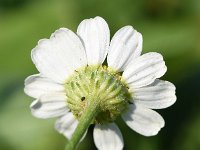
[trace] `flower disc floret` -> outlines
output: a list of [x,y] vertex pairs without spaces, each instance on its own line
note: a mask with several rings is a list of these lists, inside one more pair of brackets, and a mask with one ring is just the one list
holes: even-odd
[[115,120],[117,116],[119,116],[127,107],[131,98],[127,85],[123,81],[120,74],[116,72],[112,69],[105,66],[87,66],[76,70],[74,74],[66,81],[65,86],[67,98],[67,104],[70,109],[77,119],[79,119],[87,107],[92,103],[97,105],[97,110],[98,114],[95,118],[93,123],[100,123],[111,122]]

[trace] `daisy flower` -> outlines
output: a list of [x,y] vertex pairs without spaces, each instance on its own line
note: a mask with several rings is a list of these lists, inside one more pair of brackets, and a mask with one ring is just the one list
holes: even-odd
[[142,35],[131,26],[126,26],[118,30],[110,42],[110,33],[109,28],[105,20],[100,17],[90,18],[84,20],[78,25],[77,34],[66,28],[61,28],[57,30],[51,35],[50,39],[42,39],[32,51],[31,56],[32,60],[39,72],[40,73],[28,77],[25,81],[25,93],[35,99],[30,106],[32,114],[36,117],[44,119],[58,117],[55,126],[56,130],[67,138],[72,141],[68,149],[74,149],[80,140],[83,139],[90,124],[94,124],[93,136],[96,147],[101,150],[119,150],[123,149],[124,144],[121,132],[114,122],[117,117],[121,116],[125,123],[134,131],[145,136],[151,136],[156,135],[165,124],[162,116],[152,109],[162,109],[170,106],[175,103],[176,99],[175,92],[175,87],[172,83],[158,79],[165,74],[167,68],[161,54],[154,52],[150,52],[142,55]]

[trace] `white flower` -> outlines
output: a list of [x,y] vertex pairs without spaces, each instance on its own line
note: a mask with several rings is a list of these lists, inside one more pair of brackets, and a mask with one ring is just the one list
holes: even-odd
[[[142,47],[142,35],[131,26],[126,26],[117,31],[110,43],[110,34],[108,26],[105,20],[100,17],[94,17],[96,18],[83,20],[78,27],[77,34],[66,28],[61,28],[51,35],[50,39],[44,39],[39,41],[37,46],[32,51],[31,57],[40,74],[29,76],[25,81],[25,93],[30,96],[36,99],[30,106],[33,115],[39,118],[48,118],[59,117],[55,126],[58,131],[70,139],[78,123],[77,116],[73,114],[73,110],[70,110],[70,104],[66,102],[70,99],[67,95],[66,81],[80,68],[88,66],[101,65],[105,61],[107,55],[107,66],[112,69],[121,73],[120,77],[127,85],[127,89],[131,96],[131,102],[127,106],[126,110],[121,113],[122,118],[129,127],[135,131],[145,136],[152,136],[157,134],[160,129],[164,126],[164,121],[162,117],[152,109],[162,109],[170,106],[176,101],[175,90],[175,86],[170,82],[157,79],[164,75],[167,69],[165,63],[161,54],[155,52],[151,52],[141,55]],[[121,132],[115,123],[111,121],[111,123],[100,124],[96,123],[93,134],[95,144],[99,150],[119,150],[123,148],[123,140]],[[86,98],[82,96],[83,100]]]

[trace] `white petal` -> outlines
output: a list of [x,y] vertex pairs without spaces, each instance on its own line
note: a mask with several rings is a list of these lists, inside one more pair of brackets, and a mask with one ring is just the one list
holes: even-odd
[[176,99],[175,90],[175,86],[171,83],[167,81],[164,81],[156,79],[153,83],[147,86],[140,88],[134,89],[130,89],[132,90],[133,100],[135,104],[139,104],[145,107],[155,109],[159,109],[168,107],[175,103]]
[[161,54],[153,52],[151,52],[143,55],[132,61],[127,67],[122,76],[129,85],[129,86],[133,88],[137,88],[145,86],[151,84],[155,79],[160,77],[164,75],[167,69],[165,63]]
[[122,150],[124,144],[122,135],[119,129],[116,124],[112,123],[108,123],[110,124],[102,125],[95,125],[95,126],[93,134],[94,140],[96,147],[100,150]]
[[40,73],[44,76],[53,80],[60,83],[64,83],[68,76],[74,72],[74,70],[87,64],[86,56],[83,45],[82,44],[78,36],[71,31],[65,28],[61,28],[53,33],[50,39],[44,39],[39,41],[37,46],[32,50],[32,59]]
[[60,133],[64,135],[66,138],[70,139],[76,128],[78,124],[78,122],[75,118],[73,114],[70,112],[67,113],[67,114],[58,119],[55,125],[56,130]]
[[134,30],[132,26],[126,26],[117,31],[111,41],[111,42],[107,59],[108,63],[108,67],[109,66],[119,71],[124,71],[129,63],[130,63],[130,61],[139,56],[140,56],[142,49],[142,35],[138,32],[135,30]]
[[41,95],[45,95],[55,93],[55,92],[58,93],[64,93],[65,91],[64,86],[60,84],[56,83],[52,80],[44,77],[42,77],[38,74],[36,75],[32,75],[26,78],[25,81],[25,85],[24,92],[28,95],[35,98],[39,98]]
[[160,115],[156,112],[150,109],[137,106],[133,104],[131,104],[128,111],[122,115],[123,120],[124,120],[129,127],[133,130],[145,136],[152,136],[157,134],[162,127],[164,127],[164,120],[161,115]]
[[50,95],[46,95],[42,96],[37,100],[36,100],[32,103],[30,107],[31,107],[31,111],[34,116],[40,118],[46,119],[47,118],[52,118],[61,116],[67,113],[69,110],[66,104],[66,97],[62,94],[54,94]]
[[83,42],[86,52],[88,63],[90,65],[95,65],[103,63],[103,61],[104,61],[108,51],[110,38],[110,33],[109,28],[106,22],[103,18],[99,17],[94,17],[96,18],[87,19],[83,20],[78,27],[77,32],[78,36],[79,35]]

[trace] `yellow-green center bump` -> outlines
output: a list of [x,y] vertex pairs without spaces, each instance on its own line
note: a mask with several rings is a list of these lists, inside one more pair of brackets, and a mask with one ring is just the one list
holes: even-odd
[[123,111],[125,111],[128,105],[131,100],[131,96],[128,91],[128,87],[126,83],[121,79],[121,75],[112,69],[105,66],[99,66],[87,66],[76,70],[74,74],[66,81],[65,86],[67,98],[67,104],[73,114],[79,120],[83,113],[91,103],[97,103],[97,114],[92,123],[99,123],[101,124],[114,121]]

